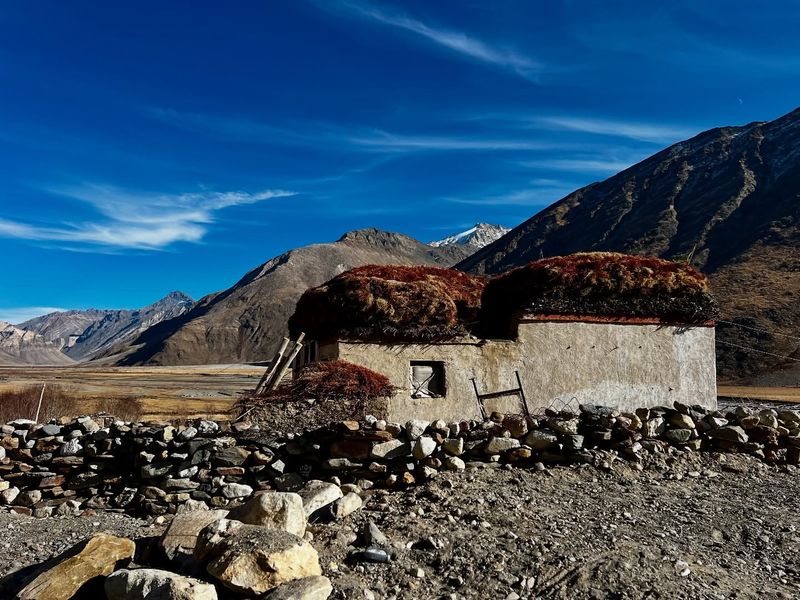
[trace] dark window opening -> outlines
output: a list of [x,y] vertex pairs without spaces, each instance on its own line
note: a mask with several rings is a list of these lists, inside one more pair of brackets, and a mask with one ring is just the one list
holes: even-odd
[[410,365],[411,369],[411,396],[414,398],[428,398],[443,397],[445,394],[445,384],[444,363],[437,361],[411,361]]

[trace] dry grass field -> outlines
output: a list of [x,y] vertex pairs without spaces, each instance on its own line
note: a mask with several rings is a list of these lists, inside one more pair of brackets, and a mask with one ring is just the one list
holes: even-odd
[[743,398],[753,400],[787,403],[796,403],[800,404],[800,387],[782,387],[748,386],[720,385],[718,388],[718,396],[722,398]]
[[85,412],[95,412],[109,399],[137,399],[141,402],[143,419],[177,419],[199,417],[226,419],[231,408],[242,392],[253,390],[265,367],[234,364],[173,367],[0,367],[0,392],[42,385],[56,386],[79,398]]
[[[109,400],[116,400],[121,403],[134,399],[139,401],[142,419],[165,420],[204,417],[222,419],[230,417],[230,411],[241,393],[253,390],[265,367],[238,364],[171,367],[0,367],[0,392],[15,391],[42,385],[57,387],[65,394],[77,397],[83,412],[95,412],[99,410],[108,410]],[[750,400],[800,404],[800,387],[776,387],[720,385],[717,392],[721,398],[744,398]]]

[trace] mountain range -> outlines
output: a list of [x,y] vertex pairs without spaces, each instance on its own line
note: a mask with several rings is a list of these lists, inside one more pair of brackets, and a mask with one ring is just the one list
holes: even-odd
[[39,365],[62,366],[74,364],[74,361],[63,353],[58,345],[48,340],[43,336],[32,331],[25,330],[0,320],[0,365],[7,366]]
[[724,378],[748,377],[757,382],[798,384],[800,369],[783,368],[800,358],[800,132],[800,109],[773,121],[713,129],[672,146],[606,180],[575,191],[461,262],[458,268],[477,273],[498,273],[538,258],[581,251],[610,250],[684,260],[708,274],[722,314],[717,329],[719,374]]
[[336,242],[312,245],[295,249],[272,259],[247,273],[229,289],[203,297],[185,314],[150,328],[128,344],[119,345],[111,349],[100,359],[122,365],[154,364],[167,365],[263,361],[270,360],[287,331],[286,323],[299,297],[307,288],[319,285],[343,271],[365,264],[409,264],[451,266],[473,252],[471,247],[456,243],[433,247],[404,235],[371,229],[348,232]]
[[157,302],[136,310],[102,310],[98,309],[59,311],[34,318],[14,326],[7,326],[2,332],[3,338],[0,344],[0,364],[64,365],[93,358],[115,344],[120,344],[132,339],[148,328],[160,322],[174,318],[186,312],[193,304],[193,300],[181,292],[172,292]]

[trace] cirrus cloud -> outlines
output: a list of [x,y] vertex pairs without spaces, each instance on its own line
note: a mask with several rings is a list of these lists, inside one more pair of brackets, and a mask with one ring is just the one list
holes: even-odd
[[34,241],[67,243],[68,249],[104,248],[150,250],[160,250],[178,242],[200,242],[216,219],[215,212],[231,207],[256,203],[270,199],[293,196],[297,193],[285,190],[264,190],[252,193],[239,191],[219,192],[208,191],[176,194],[162,194],[135,192],[107,185],[86,184],[79,186],[54,187],[47,191],[89,204],[98,214],[97,219],[72,223],[49,224],[17,221],[0,217],[0,236]]

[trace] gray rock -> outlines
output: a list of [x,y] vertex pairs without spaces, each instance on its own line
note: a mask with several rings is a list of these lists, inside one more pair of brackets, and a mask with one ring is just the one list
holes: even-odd
[[281,529],[300,537],[304,536],[306,529],[306,517],[302,498],[297,493],[275,492],[266,492],[255,495],[244,504],[231,510],[227,518],[247,524],[256,525],[264,527]]
[[460,457],[454,456],[448,456],[443,459],[443,464],[446,469],[450,471],[455,471],[457,472],[464,471],[466,467],[465,463]]
[[487,454],[498,454],[511,449],[520,447],[520,443],[517,439],[509,437],[492,437],[484,448],[484,452]]
[[550,418],[547,422],[550,428],[559,433],[567,435],[577,434],[579,422],[579,418],[571,418],[567,419],[559,418]]
[[42,500],[42,492],[38,490],[29,490],[25,491],[21,491],[15,498],[14,504],[18,506],[28,507],[32,507]]
[[216,588],[211,584],[163,570],[149,569],[123,569],[116,571],[107,577],[104,584],[104,589],[108,600],[217,600]]
[[778,412],[778,418],[786,423],[800,423],[800,411],[786,409],[788,410],[782,410]]
[[176,478],[174,479],[169,479],[164,482],[162,488],[167,491],[184,491],[196,489],[201,485],[187,478]]
[[288,582],[279,586],[265,596],[263,600],[325,600],[329,597],[333,590],[330,580],[324,576],[310,576]]
[[642,429],[642,435],[646,438],[655,438],[662,434],[666,428],[666,424],[664,420],[661,416],[657,416],[644,421]]
[[525,439],[525,444],[529,446],[534,450],[547,450],[554,447],[558,444],[558,436],[553,431],[546,429],[538,429],[530,432]]
[[410,454],[411,450],[410,444],[398,439],[395,439],[384,442],[375,444],[370,453],[370,457],[377,459],[392,459]]
[[342,519],[363,507],[363,501],[359,494],[353,492],[349,492],[341,498],[335,501],[331,505],[331,514],[335,520]]
[[317,480],[310,480],[303,489],[298,492],[302,500],[305,513],[308,518],[321,509],[331,504],[344,496],[340,487],[334,484]]
[[406,435],[409,440],[414,441],[423,435],[430,423],[427,421],[414,419],[407,422],[405,426]]
[[74,456],[80,453],[83,449],[78,439],[71,439],[65,443],[59,448],[59,452],[60,456]]
[[443,441],[442,446],[442,450],[448,454],[452,456],[460,456],[464,451],[464,438],[448,438]]
[[15,500],[20,493],[20,489],[14,486],[12,486],[7,489],[0,492],[0,504],[9,505],[13,504]]
[[584,436],[576,434],[574,435],[565,435],[563,439],[563,444],[564,450],[569,451],[576,451],[582,449],[584,444]]
[[748,436],[742,428],[738,426],[729,426],[719,427],[708,432],[709,437],[717,439],[740,443],[744,443],[748,441]]
[[197,429],[200,434],[206,435],[215,433],[219,430],[219,426],[216,422],[207,420],[201,420],[199,424],[197,425]]
[[198,430],[195,428],[190,426],[185,429],[179,432],[176,437],[180,441],[188,441],[194,438],[198,434]]
[[221,492],[224,497],[229,499],[240,498],[250,496],[253,492],[253,488],[250,486],[245,484],[231,483],[227,483],[221,487]]
[[232,447],[218,450],[212,458],[212,466],[217,467],[222,467],[241,466],[250,455],[250,451],[238,446],[234,446]]
[[143,479],[162,477],[168,474],[172,471],[173,465],[170,463],[156,463],[152,464],[143,465],[140,470],[140,474]]
[[45,424],[38,432],[44,437],[52,436],[56,436],[60,435],[61,431],[61,426],[54,424]]
[[688,429],[690,430],[695,428],[695,423],[691,417],[687,414],[679,413],[673,413],[669,418],[669,424],[676,428],[681,429]]
[[416,440],[412,452],[414,458],[420,460],[431,455],[436,451],[437,445],[436,441],[431,437],[423,435]]
[[388,542],[386,537],[372,520],[369,520],[362,530],[362,537],[365,545],[383,547],[387,546]]
[[725,427],[729,423],[728,420],[721,417],[714,416],[709,414],[705,419],[708,424],[713,428]]
[[169,560],[173,560],[181,554],[192,555],[200,531],[210,524],[226,517],[228,510],[200,510],[177,514],[166,529],[159,541],[159,546]]
[[666,431],[663,435],[664,439],[668,440],[670,442],[679,444],[687,442],[691,438],[692,434],[692,430],[690,429],[680,428],[682,429],[671,429]]

